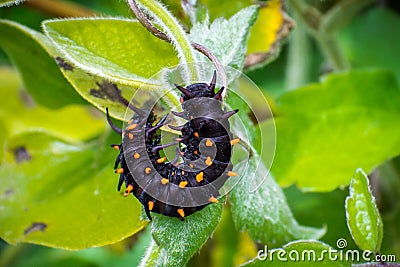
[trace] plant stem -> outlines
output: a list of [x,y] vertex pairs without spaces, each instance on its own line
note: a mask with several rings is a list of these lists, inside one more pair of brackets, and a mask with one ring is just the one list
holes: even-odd
[[[165,33],[170,39],[178,53],[182,64],[187,65],[187,77],[183,77],[189,82],[198,80],[199,75],[198,75],[196,66],[195,65],[196,60],[195,54],[187,35],[183,28],[179,24],[169,11],[157,1],[151,0],[141,0],[142,8],[155,19],[156,23],[160,25]],[[129,0],[130,3],[135,1]]]
[[[313,54],[311,48],[311,43],[308,36],[307,37],[305,26],[301,24],[298,24],[294,31],[294,32],[289,44],[288,56],[285,79],[285,89],[292,90],[308,83],[310,79],[310,74]],[[297,19],[296,16],[293,18]]]
[[321,23],[320,30],[326,33],[334,33],[345,25],[349,23],[359,12],[369,5],[375,2],[375,0],[344,0],[339,2],[330,10],[324,15]]
[[316,36],[315,37],[316,39],[322,52],[334,70],[339,71],[346,70],[351,68],[350,64],[339,47],[339,46],[335,37],[328,34],[320,33]]
[[[134,0],[128,0],[129,4],[131,8],[135,15],[144,27],[155,36],[162,40],[172,43],[171,38],[166,34],[155,27],[142,12],[139,8]],[[197,43],[191,42],[191,46],[198,51],[206,56],[214,65],[220,79],[221,83],[223,87],[227,87],[227,80],[225,71],[218,58],[207,48]]]
[[[331,65],[334,70],[345,70],[350,68],[350,64],[340,49],[335,36],[335,32],[326,32],[324,28],[320,26],[327,20],[325,16],[329,16],[327,15],[322,15],[319,11],[312,7],[307,5],[301,0],[290,0],[291,7],[304,22],[312,36],[314,37],[318,44],[322,52]],[[336,16],[329,14],[330,19],[328,20],[329,24],[324,23],[331,29],[339,29],[335,26],[335,23],[340,23],[335,20]],[[342,13],[345,13],[346,11],[342,9]],[[361,2],[358,0],[351,0],[356,1]],[[355,11],[355,8],[351,9]],[[337,11],[333,12],[337,14]],[[350,18],[350,12],[348,16]]]
[[86,8],[78,4],[66,1],[56,0],[32,0],[27,2],[23,4],[25,5],[50,15],[60,17],[87,17],[95,15],[95,13],[89,9]]

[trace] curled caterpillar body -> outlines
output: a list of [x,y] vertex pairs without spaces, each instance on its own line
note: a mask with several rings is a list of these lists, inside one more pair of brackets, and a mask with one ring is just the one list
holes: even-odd
[[[126,188],[124,197],[132,193],[141,203],[150,221],[152,212],[182,219],[202,209],[209,204],[218,202],[219,190],[230,176],[237,176],[232,171],[231,156],[233,144],[237,143],[238,139],[233,139],[228,119],[238,111],[236,110],[227,112],[222,109],[221,97],[224,87],[215,92],[215,85],[216,79],[215,74],[210,84],[200,83],[193,84],[183,87],[175,85],[181,92],[182,112],[173,112],[173,114],[188,121],[182,126],[168,126],[182,133],[177,141],[167,144],[161,144],[160,128],[168,124],[166,116],[158,120],[152,111],[143,111],[134,115],[124,130],[118,129],[110,120],[107,111],[107,118],[112,128],[123,136],[121,145],[111,145],[119,151],[114,167],[119,176],[118,189],[119,191],[124,183]],[[176,155],[174,159],[169,161],[159,153],[168,146],[176,146]]]

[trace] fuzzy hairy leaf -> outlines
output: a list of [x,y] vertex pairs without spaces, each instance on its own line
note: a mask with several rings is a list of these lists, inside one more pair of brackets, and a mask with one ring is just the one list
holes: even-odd
[[152,235],[155,242],[143,260],[141,266],[185,266],[189,260],[204,244],[212,234],[220,221],[222,214],[222,204],[211,204],[202,210],[186,217],[184,221],[179,221],[178,219],[155,214],[151,228]]
[[246,230],[254,241],[273,246],[280,246],[290,241],[298,239],[318,239],[325,233],[325,229],[318,229],[299,225],[292,214],[281,189],[276,183],[261,161],[257,167],[257,156],[253,156],[248,162],[241,162],[234,167],[237,173],[242,174],[237,177],[231,177],[230,183],[237,183],[233,189],[229,194],[229,199],[232,206],[232,213],[237,230]]
[[67,60],[87,72],[102,77],[111,81],[136,87],[142,86],[145,82],[148,88],[156,87],[160,85],[160,81],[154,80],[147,80],[163,68],[176,65],[179,61],[171,45],[153,36],[137,21],[126,19],[106,18],[93,18],[89,19],[74,19],[54,20],[44,21],[43,26],[44,30],[48,37],[52,40],[59,50]]
[[17,5],[25,1],[23,0],[0,0],[0,7],[10,6],[13,5]]
[[349,189],[350,194],[346,199],[346,209],[347,223],[352,236],[354,240],[360,249],[378,252],[382,243],[383,233],[383,225],[375,199],[371,191],[367,175],[363,171],[362,169],[358,169],[352,178]]
[[[190,37],[192,41],[203,45],[213,52],[213,53],[220,61],[222,65],[231,67],[240,71],[243,67],[244,59],[247,49],[247,42],[250,30],[257,17],[257,6],[249,6],[249,7],[242,9],[228,20],[221,18],[217,19],[209,26],[207,22],[195,24],[191,30]],[[228,84],[238,77],[231,75],[238,74],[236,73],[228,73]],[[207,61],[203,55],[198,54],[200,61]]]

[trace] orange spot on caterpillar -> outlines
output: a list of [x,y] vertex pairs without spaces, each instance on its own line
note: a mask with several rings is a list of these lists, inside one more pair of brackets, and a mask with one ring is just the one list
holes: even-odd
[[211,166],[212,165],[212,161],[210,157],[207,157],[206,161],[205,159],[205,162],[207,166]]
[[187,181],[182,181],[179,183],[179,187],[183,189],[184,188],[185,188],[188,183]]
[[183,218],[185,217],[185,214],[183,209],[181,208],[182,209],[177,209],[177,213]]
[[206,142],[206,146],[209,147],[213,146],[213,142],[209,139],[207,139]]
[[128,130],[130,131],[135,129],[137,125],[138,124],[132,124],[128,126],[127,129]]
[[209,199],[209,202],[216,203],[218,203],[218,199],[217,199],[213,196],[212,195]]
[[133,189],[133,185],[131,184],[129,184],[125,191],[124,196],[125,197],[129,195],[132,191]]
[[205,173],[201,172],[197,174],[196,176],[196,180],[199,184],[202,180],[203,181],[204,174]]
[[232,146],[240,142],[241,141],[240,138],[237,138],[230,141],[231,146]]
[[161,164],[162,163],[166,161],[166,157],[162,157],[162,158],[157,159],[157,163]]
[[148,207],[150,211],[153,210],[154,206],[154,202],[152,201],[148,201]]

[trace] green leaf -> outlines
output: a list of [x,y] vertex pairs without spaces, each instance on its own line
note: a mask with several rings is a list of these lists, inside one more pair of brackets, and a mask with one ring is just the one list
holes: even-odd
[[383,233],[383,225],[375,199],[371,191],[367,175],[363,171],[362,169],[358,169],[352,178],[349,189],[350,194],[346,199],[346,214],[348,227],[354,240],[360,249],[374,252],[378,252],[382,243]]
[[6,139],[7,134],[6,129],[2,121],[0,119],[0,163],[3,157],[4,151],[4,146]]
[[203,245],[213,233],[221,218],[222,214],[222,204],[211,204],[202,210],[186,217],[184,221],[179,221],[178,219],[155,214],[152,223],[152,233],[154,240],[156,243],[148,252],[146,256],[143,260],[141,266],[184,266],[195,253],[198,252]]
[[155,37],[150,33],[138,22],[134,20],[110,18],[92,18],[90,19],[74,19],[54,20],[44,21],[43,26],[44,30],[47,35],[54,43],[67,60],[87,72],[104,78],[111,81],[136,87],[138,87],[146,83],[147,87],[152,88],[162,85],[159,80],[147,80],[164,68],[173,66],[179,63],[178,59],[171,45]]
[[25,1],[23,0],[0,0],[0,7],[10,6],[13,5],[17,5]]
[[273,267],[288,266],[302,266],[306,267],[311,266],[321,266],[344,267],[348,267],[352,266],[350,261],[341,260],[340,255],[336,250],[324,243],[316,241],[295,241],[284,246],[282,249],[270,250],[266,247],[263,249],[263,253],[268,252],[268,254],[261,254],[261,257],[267,257],[265,258],[257,259],[257,258],[241,266],[244,267],[258,267],[269,266]]
[[[190,37],[192,41],[203,45],[213,52],[213,53],[220,61],[223,66],[229,66],[240,71],[243,67],[244,59],[247,49],[247,42],[250,29],[257,17],[257,6],[249,6],[249,7],[242,9],[228,20],[221,18],[217,19],[210,25],[207,23],[196,23],[191,30]],[[228,84],[236,78],[235,74],[239,72],[228,73],[228,74]],[[198,54],[200,61],[207,61],[203,55]],[[234,75],[230,78],[229,75]]]
[[326,229],[318,229],[299,225],[293,216],[282,191],[268,172],[262,162],[258,162],[258,156],[254,156],[247,162],[242,162],[234,166],[235,172],[241,174],[237,177],[231,177],[228,182],[231,183],[236,183],[229,195],[229,199],[232,206],[232,213],[237,230],[246,230],[254,241],[273,246],[279,246],[296,239],[319,239],[324,233]]
[[46,52],[46,37],[42,34],[14,22],[5,20],[0,20],[0,46],[8,55],[13,63],[18,69],[25,87],[29,92],[37,103],[50,108],[55,109],[70,104],[82,104],[86,102],[73,90],[60,72],[55,60]]
[[[304,190],[315,191],[329,191],[341,186],[347,186],[354,169],[361,167],[368,172],[389,158],[396,156],[400,153],[400,135],[396,134],[400,132],[400,124],[393,122],[400,121],[400,92],[395,78],[390,72],[372,70],[370,71],[356,71],[330,75],[321,84],[313,84],[285,94],[278,101],[278,115],[275,119],[277,131],[277,148],[272,171],[277,180],[281,185],[285,186],[295,183]],[[271,122],[261,124],[262,129],[269,127]]]
[[[105,113],[106,108],[108,108],[111,116],[123,121],[126,115],[127,107],[120,102],[119,95],[128,100],[131,100],[137,89],[131,86],[111,82],[103,78],[88,73],[78,68],[74,68],[73,71],[66,69],[62,70],[63,74],[79,94],[90,103]],[[70,64],[64,58],[59,58],[66,64]],[[150,96],[150,91],[147,95]],[[142,103],[145,103],[143,99]]]
[[393,33],[392,29],[398,29],[400,26],[400,16],[394,12],[387,8],[381,7],[372,8],[356,19],[349,25],[341,31],[338,39],[340,45],[354,67],[378,67],[387,68],[395,72],[398,81],[400,81],[400,69],[398,65],[400,55],[400,51],[397,44],[400,43],[400,35]]
[[346,249],[357,249],[356,244],[352,240],[346,221],[346,216],[344,210],[343,205],[338,205],[338,203],[344,203],[348,194],[347,190],[343,190],[337,189],[331,192],[303,192],[294,185],[284,189],[285,195],[293,213],[296,219],[303,224],[316,227],[322,225],[326,226],[327,232],[320,240],[330,245],[336,247],[338,239],[346,239],[348,244]]
[[94,142],[92,146],[77,146],[42,133],[30,133],[17,136],[8,142],[6,148],[7,154],[0,167],[0,206],[2,210],[0,236],[9,243],[27,242],[48,246],[74,250],[114,243],[133,234],[143,228],[145,224],[140,219],[141,204],[134,198],[124,198],[116,190],[117,179],[114,175],[112,166],[116,153],[110,149],[108,144],[115,140],[106,140]]
[[2,121],[6,129],[7,135],[10,136],[26,132],[44,132],[49,134],[74,143],[92,138],[104,130],[106,120],[103,116],[99,117],[92,108],[75,105],[69,105],[54,111],[35,105],[31,100],[29,94],[24,90],[20,89],[21,85],[15,72],[7,68],[0,68],[0,82],[1,86],[0,97],[0,121]]

